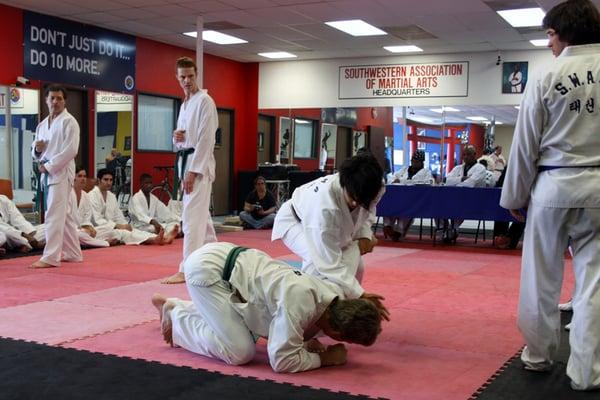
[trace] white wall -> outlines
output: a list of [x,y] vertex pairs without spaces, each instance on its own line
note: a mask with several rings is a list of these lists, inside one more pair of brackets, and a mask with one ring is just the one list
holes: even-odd
[[514,126],[504,125],[497,125],[495,128],[495,144],[502,146],[502,154],[508,162],[510,153],[510,148],[512,144],[514,132]]
[[[496,66],[498,53],[494,52],[476,53],[402,56],[370,58],[271,62],[259,64],[259,108],[313,108],[336,107],[387,106],[432,106],[445,105],[449,106],[472,105],[496,105],[519,104],[522,94],[501,94],[502,66]],[[338,91],[339,67],[351,65],[397,64],[414,63],[452,62],[455,61],[469,61],[468,97],[420,98],[368,99],[338,100]],[[543,50],[502,52],[502,61],[529,61],[528,80],[538,68],[552,60],[551,52],[544,48]]]

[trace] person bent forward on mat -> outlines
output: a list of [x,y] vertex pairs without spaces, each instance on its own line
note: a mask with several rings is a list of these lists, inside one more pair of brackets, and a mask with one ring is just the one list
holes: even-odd
[[380,309],[383,318],[389,319],[389,313],[380,302],[383,298],[366,293],[361,286],[364,266],[361,256],[371,251],[377,242],[370,227],[375,221],[375,207],[385,191],[383,180],[383,171],[377,160],[371,154],[362,154],[350,158],[344,161],[338,174],[322,177],[299,187],[294,192],[291,199],[284,203],[277,214],[272,234],[272,241],[281,239],[290,250],[303,259],[301,271],[321,278],[342,298],[354,299],[362,297],[371,299]]
[[268,338],[267,348],[270,364],[275,372],[299,372],[326,366],[341,365],[346,362],[346,347],[340,343],[324,347],[314,336],[321,332],[335,340],[371,346],[381,331],[381,321],[378,309],[372,302],[365,299],[341,300],[329,286],[318,278],[301,272],[282,261],[274,259],[259,250],[242,248],[226,242],[208,243],[190,255],[185,262],[185,279],[192,302],[155,294],[151,300],[161,315],[161,331],[166,342],[198,354],[222,360],[229,364],[238,365],[250,362],[254,358],[256,337]]

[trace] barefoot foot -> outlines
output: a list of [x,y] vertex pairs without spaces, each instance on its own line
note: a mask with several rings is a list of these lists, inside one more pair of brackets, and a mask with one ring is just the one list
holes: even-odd
[[175,225],[173,229],[167,234],[164,237],[165,244],[171,244],[176,237],[178,236],[179,232],[179,226],[177,225]]
[[30,265],[30,268],[35,268],[33,269],[40,268],[55,268],[56,266],[46,263],[40,260],[36,262],[35,262]]
[[177,273],[162,280],[161,283],[164,284],[174,284],[185,283],[185,276],[183,272],[177,272]]

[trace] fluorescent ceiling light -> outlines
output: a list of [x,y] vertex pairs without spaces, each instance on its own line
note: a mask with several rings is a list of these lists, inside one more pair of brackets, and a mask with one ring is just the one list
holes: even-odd
[[503,122],[497,121],[495,121],[494,124],[497,125],[503,125]]
[[[212,30],[207,30],[202,32],[202,36],[203,40],[214,43],[224,45],[230,44],[234,44],[249,43],[245,40],[241,39],[234,36],[222,33]],[[183,33],[184,35],[196,38],[198,32],[194,31],[192,32],[187,32]]]
[[295,123],[300,124],[310,124],[311,122],[311,121],[299,119],[295,119]]
[[353,36],[368,36],[387,35],[387,33],[382,30],[359,19],[353,20],[333,21],[325,22],[325,24],[339,30],[340,30]]
[[517,108],[515,109],[520,110],[520,106],[518,105],[514,106],[514,108]]
[[478,116],[475,116],[471,117],[467,117],[465,118],[474,121],[488,121],[488,119],[484,117]]
[[461,111],[457,109],[452,107],[443,107],[439,108],[434,108],[429,110],[440,114],[445,111],[448,112],[456,112]]
[[287,52],[266,52],[264,53],[258,53],[260,56],[272,59],[295,58],[298,56]]
[[530,40],[530,43],[537,47],[547,47],[548,45],[548,39],[537,39],[535,40]]
[[403,46],[384,46],[383,48],[388,51],[394,53],[401,53],[416,52],[420,52],[424,51],[420,48],[416,46],[412,45],[407,45]]
[[544,11],[540,8],[527,8],[523,9],[503,10],[497,12],[500,16],[508,22],[511,26],[516,27],[525,27],[540,26],[542,25],[542,21],[545,15]]

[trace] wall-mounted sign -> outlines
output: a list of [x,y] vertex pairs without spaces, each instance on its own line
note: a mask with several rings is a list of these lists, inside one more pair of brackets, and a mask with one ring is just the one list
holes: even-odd
[[408,98],[431,97],[468,97],[468,87],[469,61],[448,62],[413,64],[371,65],[339,66],[339,99]]
[[24,72],[26,77],[32,79],[119,91],[132,91],[135,86],[135,63],[136,49],[134,37],[88,25],[49,16],[26,11],[24,15]]
[[[23,91],[17,88],[11,87],[10,86],[8,94],[8,98],[10,99],[10,104],[11,108],[24,108],[24,95]],[[5,93],[0,93],[0,109],[6,108],[7,97]]]

